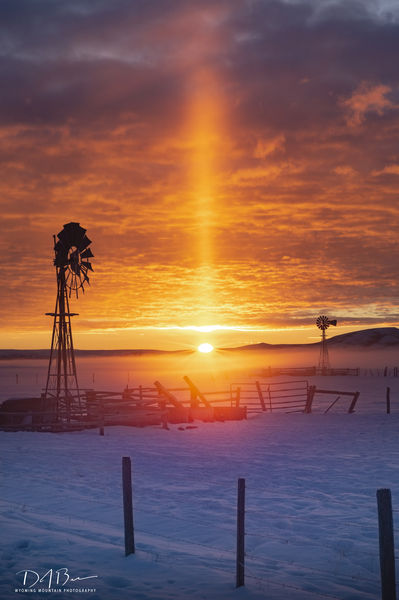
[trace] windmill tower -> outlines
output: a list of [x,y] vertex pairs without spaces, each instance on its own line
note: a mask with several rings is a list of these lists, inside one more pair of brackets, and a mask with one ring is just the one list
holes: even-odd
[[328,351],[327,343],[326,338],[326,330],[330,325],[337,326],[337,320],[330,320],[326,315],[320,315],[316,320],[316,324],[318,328],[322,330],[322,342],[320,352],[319,363],[318,367],[322,375],[326,375],[330,367]]
[[78,314],[70,312],[69,299],[73,293],[77,296],[80,289],[84,292],[84,285],[89,283],[88,271],[93,269],[88,259],[94,256],[88,246],[92,243],[86,235],[86,229],[82,228],[79,223],[71,222],[64,226],[62,231],[57,235],[58,241],[54,235],[54,250],[55,254],[54,265],[56,269],[57,291],[55,309],[53,313],[45,313],[53,318],[53,325],[51,349],[48,370],[47,380],[44,398],[53,400],[56,406],[57,420],[67,419],[69,421],[72,414],[81,414],[81,401],[78,383],[72,336],[71,317]]

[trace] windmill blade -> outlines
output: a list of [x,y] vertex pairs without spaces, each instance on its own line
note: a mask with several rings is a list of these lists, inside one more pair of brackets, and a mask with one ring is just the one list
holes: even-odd
[[77,231],[79,230],[83,235],[87,230],[79,225],[81,224],[77,222],[76,222],[67,222],[69,223],[63,225],[63,229],[67,231]]
[[80,265],[79,273],[79,277],[82,278],[83,276],[83,280],[84,282],[86,275],[87,277],[87,270],[84,266]]
[[85,282],[85,281],[89,282],[89,279],[87,275],[87,270],[83,264],[81,264],[79,270],[78,276],[82,287]]
[[316,326],[322,330],[323,330],[327,329],[329,326],[329,322],[328,317],[324,315],[320,315],[316,320]]
[[85,234],[84,237],[80,240],[78,244],[76,244],[76,245],[80,252],[84,250],[91,244],[91,241]]
[[85,237],[86,229],[80,226],[80,224],[75,222],[70,222],[65,225],[62,231],[58,234],[58,238],[62,241],[67,248],[74,246],[78,247],[81,242],[81,240]]
[[82,258],[80,259],[90,258],[94,257],[94,256],[90,248],[88,248],[82,252],[80,256]]
[[84,266],[89,270],[93,271],[92,264],[87,261],[83,261],[82,260],[81,265]]

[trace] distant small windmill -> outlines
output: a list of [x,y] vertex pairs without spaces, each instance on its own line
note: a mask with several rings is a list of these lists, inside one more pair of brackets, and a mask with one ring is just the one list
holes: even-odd
[[84,285],[89,283],[88,271],[93,269],[88,259],[94,256],[89,247],[91,242],[86,235],[86,231],[79,223],[71,222],[64,226],[62,231],[57,235],[58,242],[54,234],[54,266],[56,267],[57,293],[55,309],[53,313],[45,313],[54,318],[51,348],[46,387],[44,397],[55,400],[58,420],[65,417],[69,420],[72,411],[81,412],[81,402],[77,376],[71,325],[71,317],[78,313],[71,313],[69,307],[69,299],[73,292],[78,298],[78,290],[84,291]]
[[322,346],[321,344],[319,363],[318,367],[322,374],[326,374],[330,367],[329,359],[328,350],[326,339],[326,330],[330,325],[335,326],[337,325],[337,320],[330,320],[326,315],[320,315],[316,320],[316,324],[318,328],[322,330]]

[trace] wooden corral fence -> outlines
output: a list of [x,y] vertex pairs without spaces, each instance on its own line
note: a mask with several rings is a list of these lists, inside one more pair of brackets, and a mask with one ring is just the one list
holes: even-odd
[[[337,396],[324,412],[328,412],[343,396],[351,399],[348,412],[353,413],[360,393],[320,389],[309,385],[307,380],[297,380],[273,382],[267,381],[248,381],[231,383],[230,389],[204,392],[188,377],[184,376],[185,387],[167,388],[159,381],[155,381],[153,387],[139,387],[126,388],[121,392],[115,392],[92,390],[81,390],[82,408],[80,414],[69,414],[64,417],[57,412],[53,398],[50,403],[42,398],[31,398],[6,401],[0,408],[0,429],[7,430],[67,431],[94,427],[98,427],[102,436],[106,425],[118,425],[137,426],[160,425],[167,429],[169,423],[189,423],[196,420],[207,422],[245,419],[248,413],[262,412],[311,413],[316,395],[328,394]],[[321,412],[318,402],[317,412]]]
[[287,413],[298,412],[311,413],[316,395],[333,395],[338,396],[326,407],[322,407],[325,413],[329,412],[342,397],[351,399],[347,413],[353,413],[360,394],[359,392],[340,391],[320,389],[313,385],[309,385],[308,380],[299,380],[274,382],[256,381],[231,383],[230,388],[232,397],[240,389],[240,396],[241,406],[246,406],[248,413],[267,412],[283,412]]
[[326,413],[340,400],[342,396],[351,400],[347,412],[350,414],[354,412],[360,393],[359,391],[354,392],[344,391],[338,391],[332,390],[320,389],[315,386],[310,386],[309,389],[308,401],[305,410],[306,414],[310,414],[312,411],[313,402],[316,395],[333,395],[338,396],[325,408],[324,413]]
[[265,377],[269,378],[283,376],[307,377],[314,376],[317,374],[317,366],[301,367],[273,367],[269,366],[258,371],[256,373],[258,377]]
[[360,374],[360,368],[330,368],[332,369],[327,369],[326,375],[338,376],[359,376]]
[[321,369],[315,366],[305,367],[270,367],[270,366],[257,372],[255,376],[271,378],[274,377],[284,376],[307,377],[319,375],[338,376],[360,376],[360,368],[337,368]]
[[122,392],[97,391],[91,390],[86,392],[87,424],[96,425],[103,428],[106,425],[151,425],[161,423],[159,402],[159,398],[155,388],[151,388],[139,386],[139,388],[126,389]]
[[195,420],[208,421],[240,420],[246,418],[247,408],[240,406],[240,392],[238,388],[232,396],[230,390],[202,392],[189,377],[185,376],[186,387],[172,388],[167,388],[159,381],[154,381],[154,387],[140,387],[127,388],[121,393],[94,391],[86,392],[87,410],[87,421],[102,428],[106,425],[135,425],[140,426],[161,424],[166,428],[168,423],[188,423]]
[[278,382],[265,382],[258,381],[236,382],[229,385],[232,398],[240,389],[241,403],[242,406],[246,406],[249,413],[260,412],[274,412],[278,411],[291,412],[304,412],[308,401],[310,387],[307,380],[297,380]]
[[103,435],[105,425],[124,425],[141,426],[162,424],[166,428],[168,423],[188,423],[196,420],[209,421],[241,420],[247,417],[247,408],[240,406],[240,389],[236,390],[234,394],[229,390],[202,392],[189,377],[184,376],[186,387],[168,388],[157,380],[152,388],[142,386],[126,388],[121,392],[115,392],[96,390],[81,390],[82,410],[79,414],[57,415],[56,404],[52,399],[52,406],[44,407],[43,398],[33,398],[5,401],[0,409],[0,428],[10,430],[34,430],[57,431],[98,427]]

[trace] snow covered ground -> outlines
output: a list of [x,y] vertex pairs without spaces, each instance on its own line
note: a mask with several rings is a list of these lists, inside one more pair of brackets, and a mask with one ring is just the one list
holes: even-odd
[[[258,414],[243,422],[195,423],[196,428],[174,425],[167,431],[157,427],[140,428],[108,427],[103,438],[95,430],[60,434],[21,432],[0,432],[1,462],[0,510],[2,526],[0,597],[7,600],[23,588],[21,571],[30,570],[42,576],[50,570],[67,569],[70,578],[98,576],[61,585],[67,578],[62,570],[58,586],[53,576],[51,598],[68,592],[68,597],[98,600],[255,600],[370,599],[380,598],[376,489],[386,487],[392,490],[394,510],[399,510],[399,379],[379,377],[327,377],[308,380],[326,388],[361,392],[356,414],[346,415],[347,404],[339,402],[327,415],[320,403],[316,414]],[[121,457],[130,456],[133,463],[134,512],[137,554],[124,557],[121,475]],[[235,531],[237,478],[246,478],[246,586],[235,589]],[[33,588],[38,595],[48,595],[49,574]],[[391,386],[392,415],[385,415],[385,388]],[[12,386],[12,375],[2,394],[17,395],[22,383]],[[36,578],[29,573],[27,585]],[[67,591],[80,588],[94,591]]]

